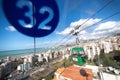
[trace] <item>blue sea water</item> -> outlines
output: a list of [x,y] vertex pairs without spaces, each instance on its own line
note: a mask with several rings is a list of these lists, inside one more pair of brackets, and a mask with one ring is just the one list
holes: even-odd
[[[9,56],[13,58],[19,57],[22,56],[29,55],[34,53],[34,49],[23,49],[19,50],[14,50],[4,51],[0,51],[0,61],[2,59],[6,59],[8,55]],[[42,54],[40,53],[45,52],[49,50],[60,50],[60,48],[37,48],[36,51],[37,54]]]
[[[4,51],[0,51],[0,59],[6,59],[7,57],[8,56],[13,57],[13,58],[22,56],[27,55],[33,54],[34,53],[34,49],[22,49],[20,50],[14,50]],[[36,51],[37,54],[40,53],[48,51],[50,48],[37,48]]]

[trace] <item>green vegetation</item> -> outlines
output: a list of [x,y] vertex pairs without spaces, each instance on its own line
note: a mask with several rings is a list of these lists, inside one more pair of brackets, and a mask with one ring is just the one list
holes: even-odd
[[63,61],[63,65],[65,68],[70,66],[73,65],[73,61],[69,58],[68,59],[64,59]]
[[[70,66],[74,64],[73,63],[71,59],[69,58],[67,59],[65,59],[59,62],[54,63],[52,66],[52,67],[57,69],[57,68],[61,67],[65,67],[65,68]],[[43,79],[48,80],[52,80],[54,76],[54,72],[50,74],[46,77],[42,78]],[[40,78],[40,80],[41,80],[41,79]]]
[[95,65],[99,66],[99,57],[97,53],[94,57],[93,61]]
[[115,68],[119,68],[120,66],[120,51],[115,50],[109,53],[105,54],[103,48],[100,52],[100,55],[99,56],[97,55],[96,54],[93,60],[93,62],[97,65],[99,65],[99,61],[101,65],[102,64],[104,67],[111,66]]
[[52,66],[55,68],[61,67],[65,67],[65,68],[70,66],[74,64],[73,63],[71,59],[69,58],[67,59],[65,59],[59,62],[53,64]]
[[87,64],[91,65],[95,65],[94,61],[91,59],[90,60],[86,60]]
[[49,74],[47,77],[40,79],[41,80],[43,79],[48,80],[53,80],[54,74]]

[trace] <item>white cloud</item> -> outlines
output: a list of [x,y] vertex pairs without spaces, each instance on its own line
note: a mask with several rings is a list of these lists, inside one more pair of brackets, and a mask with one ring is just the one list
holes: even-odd
[[[87,33],[86,28],[87,28],[91,29],[88,27],[91,27],[91,25],[95,24],[95,23],[100,21],[102,19],[95,18],[97,19],[91,19],[86,23],[80,27],[78,31],[80,32],[79,35],[79,39],[87,40],[88,39],[95,39],[106,36],[118,33],[120,33],[120,21],[109,21],[98,24],[100,25],[94,26],[92,27],[92,31],[88,32]],[[88,19],[81,19],[78,21],[73,22],[69,25],[71,26],[67,28],[60,32],[57,32],[57,34],[67,35],[69,32],[75,28],[75,26],[77,26],[81,24],[87,20]]]
[[81,19],[79,20],[71,23],[70,25],[71,26],[67,28],[60,32],[55,33],[57,34],[68,35],[72,29],[73,31],[76,26],[80,26],[82,24],[83,24],[81,27],[79,29],[79,31],[84,30],[84,29],[89,27],[94,24],[100,21],[102,19],[96,19],[98,18],[94,19],[92,18],[87,22],[85,24],[82,23],[86,22],[84,21],[88,20],[88,18],[86,19]]
[[111,30],[116,28],[120,28],[120,21],[107,21],[109,22],[102,23],[99,25],[98,26],[95,30],[96,31],[102,31]]
[[108,35],[115,34],[120,32],[120,21],[107,21],[109,22],[102,23],[99,25],[98,26],[94,31],[93,34],[104,35]]
[[70,31],[74,29],[75,28],[69,27],[64,30],[60,32],[56,32],[56,34],[67,35],[71,32]]
[[[91,26],[92,25],[100,21],[101,19],[98,19],[98,18],[94,19],[92,18],[88,20],[88,18],[87,19],[80,19],[79,21],[72,22],[70,25],[71,27],[75,27],[82,24],[82,23],[83,25],[80,27],[80,30],[84,29]],[[87,21],[85,24],[83,24],[85,21]],[[87,20],[88,20],[88,21]]]
[[80,38],[87,39],[95,39],[106,36],[118,33],[120,33],[120,21],[106,21],[108,22],[104,22],[98,25],[93,31],[94,32],[88,33],[86,31],[86,34],[80,35],[79,36]]
[[81,35],[88,34],[86,30],[84,30],[79,33]]
[[7,30],[12,32],[17,30],[12,26],[9,26],[5,28]]

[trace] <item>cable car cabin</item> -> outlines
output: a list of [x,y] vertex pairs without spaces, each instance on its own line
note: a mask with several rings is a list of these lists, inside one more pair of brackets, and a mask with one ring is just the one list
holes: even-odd
[[82,66],[84,65],[86,61],[85,60],[85,56],[84,49],[81,47],[74,47],[73,49],[72,47],[72,52],[71,56],[70,56],[72,60],[74,63],[74,64]]
[[84,51],[85,50],[81,47],[76,47],[72,48],[73,55],[74,54],[85,54]]

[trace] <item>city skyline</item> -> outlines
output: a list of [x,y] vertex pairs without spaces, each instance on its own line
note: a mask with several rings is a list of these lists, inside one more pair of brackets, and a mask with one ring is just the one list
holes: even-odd
[[[117,12],[120,12],[120,4],[119,6],[120,1],[118,0],[103,0],[105,1],[97,0],[99,1],[93,0],[92,1],[86,0],[73,0],[75,1],[69,0],[71,1],[65,0],[56,0],[56,1],[58,5],[60,15],[60,19],[58,24],[57,27],[54,32],[49,35],[44,37],[36,38],[36,44],[37,48],[42,47],[53,47],[53,45],[67,35],[68,35],[69,32],[75,28],[75,26],[81,25],[83,23],[88,19],[90,19],[82,26],[81,26],[79,30],[81,31],[79,34],[79,38],[82,39],[86,40],[87,39],[94,39],[105,36],[114,34],[119,33],[120,29],[120,14],[115,15],[108,19],[107,19],[96,25],[91,27],[91,25],[92,25],[109,16]],[[34,44],[34,40],[33,38],[22,34],[15,29],[7,20],[4,14],[2,7],[2,0],[0,0],[0,18],[1,16],[0,23],[0,38],[1,36],[0,45],[0,51],[7,50],[24,49],[32,48],[34,47],[33,42]],[[101,11],[93,17],[90,17],[94,14],[101,8],[110,1],[113,1]],[[74,36],[70,39],[73,40]],[[67,39],[66,37],[65,39]],[[88,29],[85,29],[86,28]]]

